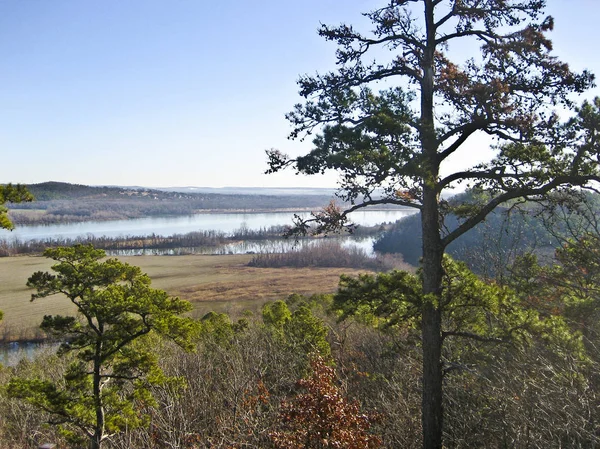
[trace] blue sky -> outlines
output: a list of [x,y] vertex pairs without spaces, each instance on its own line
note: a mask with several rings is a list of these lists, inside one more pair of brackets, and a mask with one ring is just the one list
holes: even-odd
[[[316,36],[319,23],[362,23],[361,13],[383,4],[374,0],[304,0],[300,2],[229,0],[214,1],[188,0],[0,0],[0,146],[2,152],[0,182],[32,183],[52,180],[94,185],[197,186],[302,186],[325,187],[335,185],[335,173],[320,177],[299,177],[290,172],[263,176],[266,165],[264,150],[274,147],[295,155],[308,151],[310,143],[288,142],[289,125],[283,116],[299,99],[295,82],[299,75],[333,68],[335,46]],[[551,34],[557,55],[577,70],[587,68],[600,75],[598,18],[599,0],[549,0],[547,12],[555,17],[555,31]],[[597,87],[585,96],[600,95]]]

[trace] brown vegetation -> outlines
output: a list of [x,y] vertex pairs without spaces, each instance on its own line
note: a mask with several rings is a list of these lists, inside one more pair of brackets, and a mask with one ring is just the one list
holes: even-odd
[[[186,353],[172,344],[156,339],[151,342],[164,370],[181,380],[154,387],[153,393],[158,402],[148,426],[116,436],[107,442],[107,449],[158,448],[177,448],[268,449],[276,447],[270,436],[289,436],[284,415],[303,410],[298,398],[306,398],[308,403],[324,398],[306,396],[311,377],[308,367],[311,346],[299,345],[290,338],[299,331],[308,337],[312,331],[305,323],[314,323],[328,330],[327,338],[335,368],[335,382],[326,385],[344,404],[333,400],[331,411],[343,409],[351,413],[341,423],[334,415],[307,416],[317,432],[370,417],[377,418],[357,431],[368,441],[380,440],[382,449],[418,447],[420,439],[420,345],[412,330],[386,332],[355,322],[340,322],[326,313],[328,297],[300,298],[296,296],[287,304],[294,313],[307,304],[311,310],[308,321],[286,319],[288,333],[256,314],[234,322],[224,315],[210,314],[202,320],[203,330],[194,353]],[[448,357],[466,351],[473,355],[469,369],[456,371],[446,377],[445,408],[447,413],[445,440],[448,448],[485,447],[505,447],[538,449],[550,447],[595,447],[599,442],[593,417],[600,399],[596,380],[598,366],[594,363],[580,364],[572,357],[561,356],[552,346],[539,341],[530,347],[488,345],[479,352],[464,345],[448,347]],[[46,416],[25,403],[9,398],[0,388],[0,447],[14,449],[35,449],[40,443],[49,441],[61,444],[62,438],[53,428],[43,425]],[[41,354],[36,361],[20,363],[17,367],[0,369],[0,385],[5,384],[12,375],[60,379],[68,362],[49,354]],[[309,448],[333,447],[312,440]],[[340,448],[356,448],[347,441]]]
[[362,248],[352,247],[344,248],[339,241],[330,241],[324,240],[315,245],[305,246],[298,249],[282,253],[266,253],[258,254],[252,258],[249,265],[255,267],[340,267],[358,269],[366,269],[376,271],[386,271],[399,268],[411,270],[410,266],[402,262],[401,256],[384,256],[370,257]]
[[[281,299],[295,292],[305,294],[334,292],[341,273],[357,273],[365,270],[351,270],[339,268],[272,268],[266,269],[247,267],[252,255],[195,256],[140,256],[120,257],[119,259],[142,268],[150,277],[156,287],[165,290],[170,294],[191,301],[194,305],[193,316],[200,316],[210,310],[226,311],[235,315],[245,309],[258,310],[265,301]],[[0,258],[0,308],[4,313],[4,319],[0,324],[0,338],[7,340],[35,338],[39,335],[38,327],[44,315],[73,312],[72,307],[64,298],[54,297],[33,303],[29,301],[31,292],[25,285],[28,277],[35,271],[49,269],[50,263],[47,259],[39,257]]]

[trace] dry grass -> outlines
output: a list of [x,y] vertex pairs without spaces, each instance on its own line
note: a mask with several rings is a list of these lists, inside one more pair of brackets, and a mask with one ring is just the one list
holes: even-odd
[[[335,291],[341,273],[354,274],[362,270],[334,268],[253,268],[246,266],[252,255],[229,255],[221,256],[191,255],[187,256],[143,256],[119,257],[125,262],[139,266],[152,278],[154,287],[166,290],[170,294],[191,301],[194,305],[194,315],[199,316],[211,310],[228,312],[235,317],[245,310],[258,311],[264,302],[283,298],[292,293],[310,294],[331,292]],[[44,314],[73,313],[75,308],[63,297],[57,296],[29,302],[31,291],[25,285],[28,277],[35,271],[49,269],[52,262],[42,257],[25,256],[21,257],[0,258],[0,308],[4,313],[4,319],[0,324],[0,337],[15,339],[34,337]]]
[[9,216],[13,219],[17,218],[22,217],[30,219],[37,219],[43,216],[47,211],[43,209],[22,209],[14,210],[14,209],[9,211]]
[[72,313],[75,309],[65,297],[56,297],[44,299],[34,302],[30,302],[31,290],[26,287],[27,278],[34,272],[41,270],[48,270],[51,264],[50,260],[40,257],[14,257],[14,258],[0,258],[0,308],[4,313],[4,318],[0,325],[0,337],[19,338],[30,338],[35,336],[43,315],[61,313]]

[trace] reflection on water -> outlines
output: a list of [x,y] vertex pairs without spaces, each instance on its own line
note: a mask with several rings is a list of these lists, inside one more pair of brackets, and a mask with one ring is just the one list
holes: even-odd
[[[272,239],[256,241],[243,241],[231,243],[217,247],[185,247],[169,249],[142,249],[120,250],[106,250],[107,254],[111,256],[165,255],[174,255],[172,256],[194,254],[215,255],[238,254],[269,253],[281,253],[296,249],[318,244],[325,239],[317,238],[315,239],[304,239],[297,241],[293,239]],[[373,244],[376,237],[361,237],[346,236],[340,237],[327,238],[329,241],[334,240],[339,241],[344,247],[357,247],[363,249],[367,255],[373,255]]]
[[0,344],[0,365],[7,366],[15,366],[23,359],[33,360],[38,355],[45,350],[56,349],[58,345],[54,343],[34,342],[11,342],[9,343]]
[[[53,238],[67,238],[72,239],[85,236],[106,237],[157,235],[164,236],[193,232],[214,230],[229,234],[243,227],[253,230],[275,226],[291,225],[294,213],[290,212],[276,212],[272,213],[210,213],[187,216],[169,217],[153,217],[138,219],[95,222],[96,221],[55,225],[18,226],[13,232],[0,229],[0,239],[26,241]],[[400,218],[416,213],[413,209],[406,208],[397,210],[375,211],[356,211],[350,217],[356,224],[366,226],[374,226],[383,223],[394,222]],[[297,214],[306,217],[307,213]]]

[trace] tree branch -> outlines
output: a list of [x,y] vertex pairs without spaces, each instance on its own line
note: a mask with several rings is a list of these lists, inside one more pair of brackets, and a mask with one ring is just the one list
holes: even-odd
[[460,135],[456,141],[451,144],[448,148],[439,153],[438,157],[438,161],[441,162],[460,148],[465,141],[474,133],[479,130],[483,129],[491,123],[487,120],[477,120],[458,127],[446,133],[438,139],[438,145],[442,144],[446,140],[460,133]]
[[526,187],[510,190],[500,195],[489,202],[481,208],[479,212],[466,220],[459,226],[449,234],[442,238],[442,246],[445,248],[453,241],[482,221],[490,213],[499,205],[512,199],[530,196],[537,196],[544,195],[556,188],[563,185],[584,185],[594,181],[600,183],[600,176],[593,175],[581,176],[572,176],[564,175],[555,178],[546,184],[536,188]]
[[440,181],[437,186],[438,191],[440,192],[447,187],[453,182],[462,180],[473,179],[486,179],[501,182],[508,179],[523,179],[528,176],[514,173],[505,173],[502,171],[504,167],[498,167],[497,172],[483,171],[466,171],[453,173]]
[[462,331],[442,331],[442,341],[447,337],[458,337],[467,338],[481,342],[496,343],[505,343],[508,341],[502,338],[496,337],[485,337],[474,333]]
[[445,35],[441,37],[435,41],[436,46],[457,38],[473,36],[478,37],[486,42],[500,38],[501,37],[487,31],[481,30],[467,30],[453,33]]

